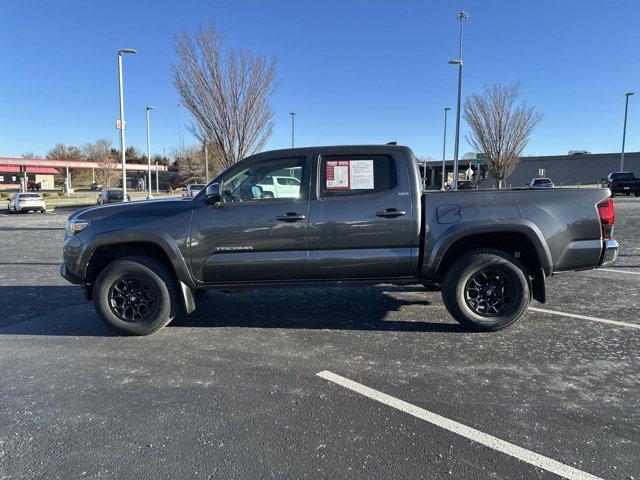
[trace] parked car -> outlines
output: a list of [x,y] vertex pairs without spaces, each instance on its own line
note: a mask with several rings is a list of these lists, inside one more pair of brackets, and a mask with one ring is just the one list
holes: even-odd
[[[123,189],[104,189],[97,195],[97,204],[102,205],[119,202],[123,201]],[[131,199],[129,195],[127,195],[127,200]]]
[[262,190],[262,196],[265,198],[297,198],[300,193],[300,180],[294,177],[288,176],[274,176],[276,175],[263,178],[258,185]]
[[30,191],[37,191],[41,190],[41,182],[29,181],[27,181],[27,190]]
[[540,177],[538,178],[534,178],[529,181],[525,186],[528,188],[540,189],[553,188],[555,187],[553,183],[549,178],[544,178]]
[[621,194],[629,196],[633,194],[637,197],[640,196],[640,179],[637,178],[634,172],[611,172],[606,178],[602,180],[603,187],[609,188],[611,191],[613,196],[617,194]]
[[477,186],[470,180],[461,180],[459,181],[458,182],[458,190],[472,190],[477,188]]
[[190,184],[185,187],[185,188],[182,193],[182,197],[185,198],[189,197],[193,197],[199,193],[205,186],[204,184]]
[[[590,269],[612,263],[617,258],[618,244],[612,237],[615,212],[608,188],[551,189],[545,196],[534,190],[483,190],[448,192],[430,191],[423,193],[417,163],[409,147],[383,145],[302,148],[265,152],[244,159],[217,176],[192,202],[170,199],[112,206],[107,216],[102,208],[81,209],[69,216],[63,247],[62,277],[82,286],[104,323],[118,332],[133,335],[147,335],[164,327],[181,312],[191,313],[196,307],[196,292],[208,289],[254,289],[259,287],[390,283],[399,285],[420,284],[432,291],[441,290],[445,307],[458,322],[474,330],[495,331],[513,324],[526,311],[530,298],[546,302],[545,278],[559,272]],[[299,197],[275,200],[265,199],[260,184],[284,169],[299,170],[301,181]]]
[[93,182],[90,187],[91,191],[99,191],[103,189],[102,185],[96,182]]
[[46,203],[40,194],[34,193],[16,193],[8,202],[7,208],[9,213],[20,213],[33,212],[46,213]]

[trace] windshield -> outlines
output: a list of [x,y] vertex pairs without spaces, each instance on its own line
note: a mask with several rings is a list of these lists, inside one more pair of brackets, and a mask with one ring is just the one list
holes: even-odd
[[107,193],[110,195],[117,195],[122,194],[122,191],[120,190],[107,190]]
[[614,180],[633,180],[637,178],[633,172],[619,172],[617,173],[612,173],[611,175],[611,179]]
[[203,184],[194,184],[187,187],[191,190],[201,190],[206,186]]
[[37,194],[20,194],[19,198],[24,199],[40,199],[41,197]]
[[533,182],[536,184],[550,184],[552,183],[550,179],[544,178],[540,178],[542,179],[537,179]]

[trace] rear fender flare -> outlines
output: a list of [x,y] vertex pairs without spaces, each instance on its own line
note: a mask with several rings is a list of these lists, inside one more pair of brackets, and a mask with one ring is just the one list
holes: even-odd
[[517,233],[526,236],[534,247],[542,268],[546,276],[550,275],[553,269],[553,262],[548,245],[540,229],[531,221],[524,219],[515,219],[507,223],[495,224],[489,224],[485,221],[481,222],[467,222],[453,225],[441,234],[428,255],[427,268],[421,273],[427,278],[435,276],[448,249],[456,242],[466,237],[479,234]]

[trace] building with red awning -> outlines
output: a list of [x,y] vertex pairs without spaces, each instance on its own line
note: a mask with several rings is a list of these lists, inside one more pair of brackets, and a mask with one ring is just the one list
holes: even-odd
[[[34,185],[39,183],[41,189],[54,189],[54,176],[64,174],[65,183],[71,189],[71,171],[77,169],[93,171],[106,168],[121,171],[121,163],[108,164],[82,160],[69,160],[34,158],[20,158],[0,157],[0,189],[10,189],[21,188],[21,182],[33,182]],[[127,163],[126,171],[139,172],[147,172],[148,164]],[[154,173],[168,170],[166,166],[152,164],[150,170]]]

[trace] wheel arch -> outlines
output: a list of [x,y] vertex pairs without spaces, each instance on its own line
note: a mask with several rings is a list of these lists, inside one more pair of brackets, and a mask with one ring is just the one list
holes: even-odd
[[504,252],[513,257],[524,266],[531,279],[531,290],[534,298],[544,304],[545,298],[545,277],[551,274],[553,267],[552,259],[547,243],[538,227],[530,222],[523,219],[522,223],[517,223],[501,225],[478,225],[456,229],[455,226],[440,237],[432,250],[429,260],[429,270],[422,273],[431,278],[442,278],[455,260],[468,251],[480,249],[492,249]]
[[86,298],[91,299],[93,294],[93,285],[100,272],[110,263],[118,259],[133,255],[149,257],[157,260],[166,266],[174,276],[183,298],[185,308],[188,314],[195,309],[195,303],[191,289],[194,283],[183,257],[174,242],[170,242],[163,238],[152,237],[128,236],[114,237],[110,235],[95,239],[88,244],[92,246],[83,253],[84,259],[82,263],[86,266],[84,274],[84,289]]

